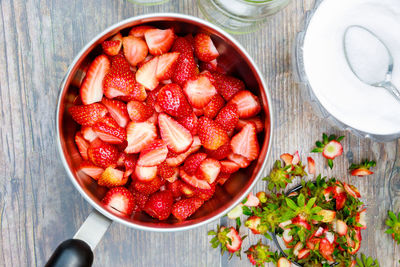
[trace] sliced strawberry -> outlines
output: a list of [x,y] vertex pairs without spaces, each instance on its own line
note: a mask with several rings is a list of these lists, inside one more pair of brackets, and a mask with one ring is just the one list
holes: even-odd
[[320,240],[319,250],[321,254],[326,260],[330,261],[334,261],[332,255],[334,251],[334,245],[329,242],[326,238]]
[[183,117],[178,118],[178,122],[191,132],[192,135],[196,135],[197,133],[198,123],[198,119],[196,115],[192,111],[191,115]]
[[357,213],[356,218],[356,222],[361,225],[363,226],[357,227],[361,229],[365,229],[367,228],[366,217],[366,210],[365,208],[363,209]]
[[[230,227],[229,230],[230,228],[229,234],[228,232],[227,237],[232,241],[225,244],[229,252],[234,253],[237,251],[239,251],[241,248],[242,243],[242,239],[237,231],[234,227]],[[222,231],[226,228],[222,226],[220,230]]]
[[159,82],[157,78],[157,69],[159,57],[155,57],[144,64],[137,70],[136,75],[136,81],[141,84],[150,91],[155,89],[158,86]]
[[325,223],[329,223],[333,221],[334,220],[336,216],[336,212],[332,210],[322,209],[322,210],[318,212],[318,215],[322,216],[322,220],[321,221]]
[[127,139],[128,145],[125,150],[126,153],[138,153],[147,145],[157,138],[157,130],[154,124],[146,122],[130,122],[127,126],[126,130],[127,132]]
[[333,222],[332,225],[333,230],[341,236],[345,236],[347,234],[348,228],[347,224],[343,221],[341,220],[337,220]]
[[103,173],[101,175],[98,181],[98,185],[109,187],[113,187],[122,186],[126,184],[128,180],[128,177],[125,177],[123,171],[116,169],[112,167],[107,167]]
[[198,131],[198,135],[204,148],[211,150],[215,150],[219,148],[221,146],[227,143],[229,140],[228,134],[224,131],[220,125],[210,119],[206,117],[201,117],[199,120]]
[[98,180],[103,172],[104,172],[104,169],[100,167],[98,167],[92,163],[88,161],[84,161],[80,164],[79,169],[79,170],[96,180]]
[[193,138],[193,142],[191,146],[186,152],[179,154],[172,155],[168,155],[166,160],[167,164],[173,167],[180,165],[190,154],[194,153],[200,149],[201,145],[200,139],[196,136]]
[[134,100],[130,101],[127,105],[127,111],[129,115],[129,118],[134,122],[143,122],[150,118],[153,115],[154,111],[152,107],[147,105],[146,103]]
[[179,201],[174,204],[172,209],[172,213],[179,221],[183,221],[184,220],[190,216],[202,206],[204,202],[202,199],[194,197],[195,198],[184,199]]
[[176,167],[172,167],[167,164],[166,161],[164,161],[156,167],[158,168],[157,172],[160,177],[166,180],[170,183],[171,183],[175,182],[178,178],[179,173],[179,169]]
[[358,168],[360,169],[355,169],[350,172],[351,175],[354,176],[358,176],[360,177],[369,175],[373,174],[373,172],[367,169],[366,169]]
[[293,158],[293,155],[292,155],[288,153],[285,153],[281,155],[280,158],[284,161],[285,165],[285,166],[290,165],[292,164],[294,156]]
[[116,100],[112,100],[105,98],[103,98],[101,102],[107,109],[110,115],[118,124],[118,125],[125,128],[129,120],[129,118],[126,105],[124,102]]
[[80,154],[84,160],[88,160],[88,156],[87,149],[88,151],[89,144],[84,138],[80,132],[77,132],[75,136],[75,142],[78,148],[78,150]]
[[89,160],[97,166],[98,166],[105,169],[106,168],[110,166],[116,166],[117,161],[119,156],[119,153],[115,146],[112,145],[104,142],[99,139],[97,139],[90,143],[88,150],[88,156]]
[[169,191],[160,191],[151,195],[147,202],[145,206],[144,211],[151,216],[159,220],[164,220],[168,218],[172,211],[173,199],[172,193]]
[[193,138],[189,130],[188,130],[176,121],[169,116],[161,112],[158,117],[158,123],[161,137],[167,145],[169,149],[177,153],[185,152],[191,145],[193,141]]
[[216,82],[215,86],[219,94],[221,94],[226,101],[229,101],[235,95],[240,91],[245,90],[245,84],[240,80],[236,78],[222,74],[217,72],[212,73],[216,81]]
[[307,158],[308,162],[308,170],[309,174],[314,174],[314,175],[316,174],[315,163],[314,159],[311,157],[309,157]]
[[340,142],[336,141],[337,140],[333,140],[324,146],[323,151],[322,153],[325,158],[329,159],[333,159],[338,156],[340,156],[343,152],[343,148]]
[[232,151],[230,143],[227,143],[221,146],[216,150],[210,150],[206,149],[206,153],[211,157],[218,160],[221,160],[227,157]]
[[87,71],[86,75],[80,88],[80,97],[84,105],[95,103],[101,101],[103,94],[103,80],[110,68],[110,62],[106,55],[100,55],[92,62]]
[[341,192],[343,193],[340,193],[335,196],[336,204],[336,210],[338,210],[338,211],[342,209],[345,205],[347,198],[347,196],[345,192]]
[[179,56],[179,52],[174,52],[170,53],[166,53],[162,55],[158,56],[158,63],[156,73],[156,78],[160,81],[168,80],[171,79],[176,68],[177,60]]
[[156,112],[154,112],[152,116],[145,121],[149,123],[150,123],[154,125],[158,125],[158,113]]
[[283,231],[282,238],[283,239],[285,243],[289,243],[293,241],[293,236],[291,235],[290,234],[291,229],[286,229]]
[[121,144],[125,141],[127,137],[125,129],[121,127],[111,118],[109,118],[113,120],[113,124],[107,123],[108,122],[103,120],[99,122],[92,126],[93,130],[100,139],[105,142],[113,144]]
[[206,158],[208,159],[203,160],[200,165],[198,171],[197,177],[206,180],[209,184],[214,183],[219,174],[221,169],[221,165],[219,161],[215,159],[211,158]]
[[133,188],[137,191],[142,193],[148,195],[152,194],[160,189],[161,186],[165,184],[165,180],[158,178],[160,177],[155,177],[154,179],[148,182],[144,182],[138,181],[134,182]]
[[127,189],[123,187],[114,187],[107,192],[105,196],[102,200],[103,204],[114,210],[118,211],[122,213],[127,216],[131,215],[135,206],[134,198],[131,192]]
[[204,189],[210,189],[210,185],[206,182],[208,181],[198,179],[196,176],[191,176],[186,173],[182,168],[180,171],[180,176],[182,179],[184,181],[190,185],[197,188]]
[[296,256],[298,256],[300,250],[303,249],[304,245],[303,243],[299,241],[294,247],[293,250],[293,254]]
[[279,259],[277,263],[277,267],[289,267],[291,266],[291,262],[284,257],[283,257],[279,258]]
[[214,194],[216,189],[215,183],[211,183],[213,184],[210,184],[210,189],[205,189],[195,188],[194,191],[194,195],[199,198],[204,200],[205,201],[209,200]]
[[137,37],[131,36],[125,36],[127,37],[123,37],[123,50],[125,57],[129,63],[130,65],[135,66],[140,62],[144,60],[146,57],[148,53],[148,48],[146,42],[142,39]]
[[235,104],[229,104],[222,108],[215,119],[215,122],[219,123],[222,128],[227,132],[230,132],[234,130],[239,120],[239,115],[237,107]]
[[297,165],[300,161],[300,157],[298,151],[296,151],[293,155],[292,165]]
[[361,195],[356,187],[352,185],[346,184],[348,183],[343,183],[345,191],[350,195],[355,198],[360,198],[361,196]]
[[180,52],[176,67],[175,72],[172,78],[173,81],[181,86],[184,86],[185,82],[189,79],[197,75],[198,71],[191,45],[188,40],[182,37],[178,37],[175,41],[171,50],[171,51],[176,52]]
[[181,190],[182,182],[180,180],[176,180],[176,181],[169,183],[166,184],[167,190],[171,191],[172,195],[176,198],[181,196],[182,194]]
[[208,77],[204,75],[200,75],[195,78],[192,78],[187,81],[184,86],[183,89],[191,105],[195,108],[204,108],[210,101],[217,92],[215,88],[211,83]]
[[306,259],[310,254],[310,249],[308,249],[304,248],[300,250],[297,257],[299,258],[297,259]]
[[83,126],[92,126],[97,122],[104,118],[108,112],[107,110],[102,104],[98,103],[93,103],[93,104],[77,106],[73,106],[69,108],[69,112],[74,120],[79,124]]
[[211,61],[217,58],[219,55],[218,51],[212,41],[209,35],[202,33],[198,33],[194,38],[194,51],[197,58],[202,61],[207,62]]
[[144,35],[147,30],[151,29],[155,29],[155,27],[148,25],[141,25],[139,26],[134,27],[130,30],[129,35],[136,37],[143,38],[144,38]]
[[160,164],[165,161],[166,158],[168,153],[168,149],[166,145],[163,140],[157,139],[147,145],[141,150],[139,158],[137,162],[138,165],[141,166],[149,167],[156,166]]
[[232,151],[236,154],[238,154],[245,157],[250,161],[254,160],[258,157],[259,151],[259,146],[257,138],[255,126],[252,124],[248,124],[237,134],[232,138],[231,143]]
[[175,35],[173,29],[162,30],[160,29],[149,29],[145,31],[144,35],[149,51],[152,55],[160,55],[169,51],[174,41],[175,37]]
[[103,49],[104,53],[110,56],[114,56],[118,54],[121,48],[122,44],[121,40],[106,40],[101,44]]
[[264,129],[264,124],[260,117],[257,117],[259,116],[248,119],[239,119],[239,120],[236,126],[236,130],[240,130],[248,123],[254,123],[256,128],[257,133],[259,133],[263,131]]
[[254,95],[249,91],[245,90],[243,90],[234,95],[229,102],[237,105],[239,117],[242,119],[245,119],[250,118],[258,114],[261,110],[261,106],[258,97]]
[[133,211],[138,211],[138,212],[143,210],[149,198],[149,196],[140,192],[135,190],[131,190],[131,192],[134,198],[135,202],[135,210]]
[[135,168],[135,176],[137,177],[138,181],[147,182],[148,182],[156,178],[157,172],[157,166],[153,166],[149,167],[140,166],[137,164]]
[[162,109],[168,114],[172,116],[180,118],[181,117],[185,117],[192,114],[192,109],[187,100],[181,88],[177,84],[168,84],[163,87],[160,91],[157,96],[157,102]]
[[246,198],[246,202],[244,202],[244,205],[248,207],[255,207],[259,206],[260,202],[260,200],[251,192]]
[[[114,63],[110,70],[106,75],[103,82],[104,94],[106,97],[110,99],[118,97],[122,97],[131,95],[135,96],[137,91],[141,88],[137,88],[134,73],[130,69],[126,69],[126,67],[114,67],[115,65]],[[139,100],[141,99],[136,99]]]
[[190,155],[185,161],[185,162],[182,168],[188,175],[194,175],[196,174],[199,167],[202,162],[203,161],[207,158],[207,154],[203,153],[197,153]]
[[124,161],[125,171],[124,176],[128,176],[132,174],[134,171],[136,167],[137,157],[137,155],[129,154],[122,153],[125,154]]
[[223,107],[224,107],[225,103],[224,99],[219,94],[215,94],[211,99],[209,103],[204,107],[204,116],[209,117],[207,118],[213,119]]
[[222,160],[224,161],[220,161],[221,167],[221,172],[226,173],[233,174],[231,173],[237,172],[240,168],[240,166],[234,162],[230,160]]
[[217,59],[214,59],[214,60],[207,62],[201,62],[199,63],[199,67],[201,71],[207,70],[208,71],[214,72],[218,70],[218,66]]
[[217,178],[217,183],[218,183],[222,185],[229,179],[231,175],[230,173],[226,173],[222,172],[222,163],[221,166],[221,171],[218,177]]
[[91,142],[97,138],[98,137],[96,133],[94,132],[92,127],[88,126],[82,126],[81,131],[81,135],[82,133],[83,138],[89,142]]
[[193,197],[195,194],[195,190],[197,189],[192,186],[184,182],[181,182],[180,190],[183,195],[188,198]]

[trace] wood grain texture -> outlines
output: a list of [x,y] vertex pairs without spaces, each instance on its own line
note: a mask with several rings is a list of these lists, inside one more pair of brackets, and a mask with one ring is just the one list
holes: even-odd
[[[74,188],[67,176],[56,151],[54,123],[58,86],[75,54],[98,33],[107,27],[125,18],[153,12],[179,12],[201,17],[194,0],[172,0],[167,4],[151,7],[138,6],[126,1],[118,0],[69,1],[55,0],[0,0],[0,7],[0,169],[0,266],[43,266],[53,249],[63,240],[72,236],[92,209]],[[368,207],[368,230],[363,233],[362,251],[379,259],[381,266],[397,266],[400,255],[399,247],[394,245],[390,236],[383,234],[387,209],[400,210],[400,141],[382,144],[359,138],[347,132],[343,132],[316,116],[310,106],[302,101],[302,90],[295,84],[291,70],[291,51],[295,34],[300,28],[303,15],[312,5],[313,0],[294,0],[285,10],[272,17],[258,33],[236,36],[253,57],[264,74],[272,95],[276,125],[271,156],[264,174],[268,172],[274,159],[284,152],[293,152],[297,149],[306,156],[314,141],[320,138],[322,132],[344,134],[345,156],[336,160],[334,171],[329,171],[320,156],[315,157],[318,163],[317,170],[327,175],[335,175],[358,186]],[[118,224],[113,224],[95,251],[95,266],[250,266],[247,260],[228,259],[209,247],[206,231],[216,227],[216,222],[191,231],[169,234],[153,233],[134,230]],[[374,175],[366,178],[350,178],[347,173],[348,164],[367,157],[375,159],[379,162]],[[259,239],[252,236],[244,241],[244,249]],[[254,191],[265,190],[266,184],[260,181]]]

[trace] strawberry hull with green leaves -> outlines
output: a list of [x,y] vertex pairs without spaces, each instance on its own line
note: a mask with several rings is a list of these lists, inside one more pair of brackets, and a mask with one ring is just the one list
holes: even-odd
[[[178,36],[173,28],[159,29],[152,26],[143,25],[132,28],[126,37],[119,33],[100,44],[103,52],[92,61],[79,89],[79,96],[75,102],[83,104],[70,107],[68,111],[74,121],[82,126],[75,135],[75,142],[82,160],[78,171],[91,177],[98,185],[108,188],[106,195],[102,202],[108,210],[129,217],[135,212],[143,212],[157,220],[183,221],[189,219],[235,172],[242,168],[246,168],[259,157],[260,147],[257,136],[265,128],[260,116],[261,106],[259,98],[248,90],[242,81],[229,75],[218,63],[219,52],[213,43],[212,36],[200,32],[194,35]],[[225,246],[230,251],[234,251],[236,245],[242,244],[231,229],[225,239],[234,241]],[[211,66],[210,71],[202,69],[201,73],[198,66]]]

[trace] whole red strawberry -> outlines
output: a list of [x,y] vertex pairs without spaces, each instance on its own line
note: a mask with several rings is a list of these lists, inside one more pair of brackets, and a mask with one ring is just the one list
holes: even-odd
[[229,104],[222,108],[215,119],[215,122],[219,123],[223,129],[227,132],[230,132],[234,130],[239,120],[239,116],[237,106],[234,104]]
[[240,80],[231,76],[226,75],[216,72],[212,73],[216,81],[215,84],[216,90],[217,88],[218,93],[222,95],[226,101],[228,101],[238,92],[242,90],[245,90],[245,84]]
[[164,86],[160,91],[157,96],[157,102],[162,109],[167,113],[172,116],[177,117],[184,117],[190,115],[192,112],[192,108],[189,104],[182,90],[179,85],[171,83]]
[[173,81],[181,86],[184,86],[185,82],[192,77],[196,75],[198,71],[191,45],[188,40],[182,37],[178,37],[174,43],[171,51],[176,52],[181,52],[178,58],[176,67],[175,72],[172,78]]
[[183,166],[183,170],[188,174],[191,175],[195,175],[197,170],[201,163],[201,162],[207,158],[207,154],[203,153],[197,153],[189,156],[185,161]]
[[115,146],[112,145],[104,142],[99,139],[97,139],[90,143],[88,150],[88,157],[90,160],[92,162],[97,166],[104,168],[104,169],[110,166],[116,166],[119,155],[119,153]]
[[171,213],[173,202],[173,197],[171,192],[167,190],[165,191],[160,191],[155,193],[151,195],[144,208],[144,211],[151,216],[159,220],[164,220],[168,218]]
[[204,148],[211,150],[215,150],[219,148],[221,146],[227,143],[229,140],[228,134],[226,132],[219,124],[206,117],[202,117],[199,119],[198,130],[198,135],[202,144]]
[[203,205],[204,201],[203,199],[197,198],[193,197],[195,198],[192,198],[181,200],[177,202],[173,205],[172,213],[178,220],[182,221],[193,214],[193,213]]

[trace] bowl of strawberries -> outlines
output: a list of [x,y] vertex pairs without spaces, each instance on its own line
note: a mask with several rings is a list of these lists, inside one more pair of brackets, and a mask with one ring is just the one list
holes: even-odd
[[245,197],[259,178],[271,145],[272,121],[271,100],[261,73],[243,47],[229,35],[213,25],[197,18],[180,14],[152,14],[128,19],[110,27],[87,44],[73,61],[62,83],[57,110],[57,139],[62,160],[72,182],[85,199],[101,214],[109,219],[137,229],[157,231],[172,231],[188,229],[207,223],[222,216]]

